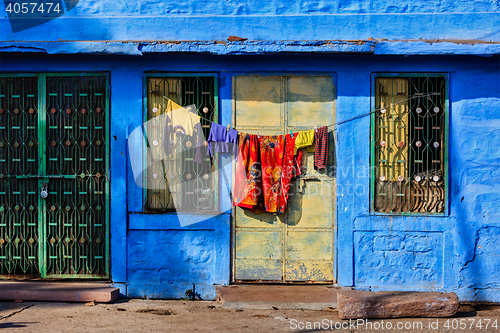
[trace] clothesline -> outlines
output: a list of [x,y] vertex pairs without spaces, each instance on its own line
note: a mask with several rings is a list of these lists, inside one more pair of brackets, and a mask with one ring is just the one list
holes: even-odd
[[[395,103],[392,103],[384,107],[353,117],[328,125],[322,126],[323,127],[330,127],[345,123],[374,113],[408,101],[414,99],[418,98],[422,98],[439,95],[439,93],[430,93],[428,94],[420,95],[411,97]],[[166,99],[169,100],[171,99],[157,91],[152,91],[152,94],[161,96]],[[209,120],[210,119],[201,118],[204,120],[211,123],[215,123],[218,124],[218,122]]]

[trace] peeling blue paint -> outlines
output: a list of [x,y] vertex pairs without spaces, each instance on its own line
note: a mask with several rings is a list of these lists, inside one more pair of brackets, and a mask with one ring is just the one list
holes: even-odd
[[470,41],[466,43],[458,41],[453,42],[443,41],[375,41],[367,40],[365,41],[258,41],[236,42],[217,41],[201,42],[152,42],[148,43],[140,42],[0,42],[0,52],[37,52],[51,54],[76,54],[80,53],[91,54],[142,55],[149,53],[205,53],[215,55],[255,55],[285,53],[357,53],[383,55],[470,55],[490,56],[500,54],[500,43],[482,43],[478,41]]

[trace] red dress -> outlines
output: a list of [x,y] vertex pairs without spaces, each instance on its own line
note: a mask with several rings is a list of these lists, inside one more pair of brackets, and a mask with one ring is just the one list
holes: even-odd
[[279,210],[281,191],[282,163],[285,151],[285,137],[281,135],[282,136],[262,136],[259,138],[262,172],[262,181],[265,211],[273,213],[277,213]]
[[294,147],[296,135],[292,138],[291,135],[271,136],[260,136],[239,133],[239,146],[238,159],[236,163],[236,169],[233,204],[240,207],[251,209],[255,212],[268,212],[280,215],[285,213],[288,197],[291,179],[295,174],[301,172],[296,170],[297,162],[294,158]]
[[284,214],[286,210],[286,206],[288,199],[289,195],[289,191],[292,177],[296,175],[300,174],[300,163],[294,156],[294,150],[295,140],[297,136],[296,132],[293,137],[289,134],[286,135],[285,140],[285,150],[282,164],[283,166],[283,172],[281,178],[281,188],[279,200],[279,205],[278,214]]
[[233,200],[233,205],[241,207],[251,209],[259,204],[259,199],[262,195],[260,154],[259,149],[259,144],[257,136],[239,132],[238,157],[236,163],[236,169],[234,189]]

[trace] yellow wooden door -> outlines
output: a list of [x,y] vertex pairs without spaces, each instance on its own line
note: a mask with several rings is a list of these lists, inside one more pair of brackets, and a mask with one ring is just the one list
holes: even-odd
[[[330,138],[328,166],[326,170],[318,171],[314,169],[314,155],[304,150],[302,164],[306,168],[301,176],[292,181],[287,213],[281,216],[277,216],[267,213],[255,214],[238,207],[235,208],[233,265],[234,281],[239,282],[251,281],[270,282],[334,282],[334,207],[335,181],[333,171],[334,146],[333,135],[329,133]],[[334,108],[334,84],[332,76],[236,76],[233,83],[234,119],[235,128],[242,132],[263,135],[276,135],[312,129],[333,123],[335,119]]]

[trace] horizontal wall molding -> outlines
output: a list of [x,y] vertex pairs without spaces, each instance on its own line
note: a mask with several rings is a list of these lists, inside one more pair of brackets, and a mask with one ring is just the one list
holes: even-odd
[[79,54],[106,54],[139,56],[152,53],[200,53],[216,55],[251,55],[304,53],[331,54],[340,54],[344,53],[353,54],[398,55],[471,55],[490,56],[500,54],[500,42],[486,43],[478,40],[474,41],[462,41],[458,40],[448,41],[423,40],[385,41],[360,40],[360,41],[258,41],[232,42],[219,41],[195,42],[136,42],[102,41],[52,42],[0,42],[0,52],[11,53]]
[[[229,214],[212,215],[194,214],[178,214],[174,213],[154,214],[129,213],[129,230],[206,230],[210,231],[229,228],[230,218]],[[185,226],[181,227],[181,221]]]

